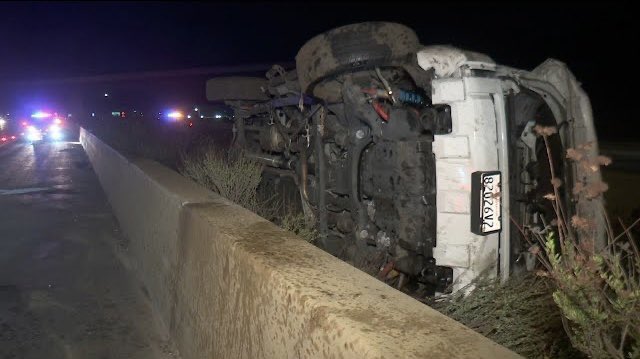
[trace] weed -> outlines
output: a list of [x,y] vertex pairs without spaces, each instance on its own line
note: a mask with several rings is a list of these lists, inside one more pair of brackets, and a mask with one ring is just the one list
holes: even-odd
[[262,166],[243,156],[241,151],[236,149],[222,150],[218,148],[213,144],[208,144],[189,154],[182,156],[182,165],[180,169],[181,173],[218,194],[254,212],[261,212],[262,205],[258,199],[257,190],[261,180]]
[[[522,232],[532,243],[531,251],[539,260],[543,268],[536,274],[550,279],[554,285],[553,299],[562,313],[563,325],[574,347],[593,358],[640,358],[640,252],[630,230],[638,221],[627,227],[622,223],[623,233],[615,235],[608,222],[606,246],[599,246],[593,230],[598,222],[593,218],[583,218],[575,214],[569,218],[560,198],[559,191],[562,184],[554,175],[552,181],[554,192],[545,196],[553,205],[556,217],[554,225],[543,232],[530,232],[521,227]],[[607,165],[612,161],[604,156],[588,156],[588,144],[567,151],[567,158],[584,169],[595,172],[600,170],[600,166]],[[602,195],[609,187],[603,182],[582,183],[578,182],[571,191],[574,196],[595,199]],[[554,128],[537,128],[537,133],[547,142],[547,137]],[[604,214],[605,208],[597,208]],[[600,202],[592,201],[594,207]],[[553,159],[549,157],[551,168]]]
[[303,213],[288,212],[285,216],[282,217],[280,225],[283,229],[290,231],[296,234],[306,241],[312,243],[316,241],[318,237],[318,233],[315,229],[310,227],[307,225],[305,217]]

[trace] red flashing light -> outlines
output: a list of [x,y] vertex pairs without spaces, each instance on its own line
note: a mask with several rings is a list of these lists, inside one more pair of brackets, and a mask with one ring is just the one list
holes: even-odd
[[7,138],[6,137],[2,137],[0,140],[3,142],[7,141]]
[[193,127],[193,122],[190,121],[188,125],[189,127]]

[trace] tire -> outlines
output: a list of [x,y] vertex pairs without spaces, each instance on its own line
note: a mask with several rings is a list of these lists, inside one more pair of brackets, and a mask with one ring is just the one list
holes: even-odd
[[367,22],[343,26],[328,31],[313,38],[303,45],[296,56],[296,64],[301,91],[310,93],[315,85],[323,79],[343,72],[374,68],[380,66],[398,65],[407,62],[409,56],[416,53],[419,48],[419,39],[413,30],[401,24],[385,22]]

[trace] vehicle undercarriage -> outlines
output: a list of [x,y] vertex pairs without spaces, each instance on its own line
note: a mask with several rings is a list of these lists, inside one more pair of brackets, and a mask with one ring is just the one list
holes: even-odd
[[[434,142],[447,136],[455,136],[455,117],[449,104],[434,101],[434,81],[444,82],[443,71],[461,66],[451,51],[439,57],[428,70],[415,56],[421,47],[414,32],[402,25],[386,23],[363,23],[336,28],[306,42],[296,57],[296,69],[287,70],[275,64],[265,78],[213,79],[207,89],[210,100],[223,100],[234,109],[234,145],[245,150],[246,155],[263,164],[265,181],[284,185],[297,194],[308,224],[318,229],[320,247],[368,272],[379,276],[398,288],[409,286],[428,295],[452,290],[455,266],[436,263],[434,252],[442,236],[438,224],[448,204],[438,203],[438,191],[450,189],[437,187],[447,173],[439,173]],[[555,126],[560,122],[541,94],[521,87],[511,80],[495,79],[513,87],[504,91],[506,129],[503,150],[508,161],[501,185],[509,182],[507,203],[501,203],[524,229],[546,230],[553,218],[553,209],[543,196],[552,190],[548,153],[558,158],[552,172],[570,182],[575,174],[564,165],[562,133],[552,136],[550,153],[533,131],[534,126]],[[494,270],[512,272],[531,269],[528,245],[516,228],[510,228],[511,235],[494,246],[508,266],[498,269],[498,254],[493,254],[489,262]],[[481,68],[469,68],[464,75],[481,83],[485,78],[496,77],[494,69],[483,69],[493,61],[484,55],[468,52],[465,59],[470,64],[482,64]],[[498,229],[513,226],[497,209]],[[495,144],[469,151],[496,151]],[[465,201],[466,219],[474,210]],[[471,240],[487,233],[468,233]],[[468,198],[469,188],[465,188],[461,198]]]

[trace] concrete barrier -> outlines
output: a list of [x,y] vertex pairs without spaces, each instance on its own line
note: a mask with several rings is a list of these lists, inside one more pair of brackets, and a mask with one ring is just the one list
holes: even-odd
[[113,208],[123,230],[129,239],[134,266],[145,285],[155,309],[177,346],[183,359],[212,358],[517,358],[516,354],[493,342],[423,304],[337,259],[256,215],[212,193],[174,172],[152,161],[127,159],[82,129],[81,140]]

